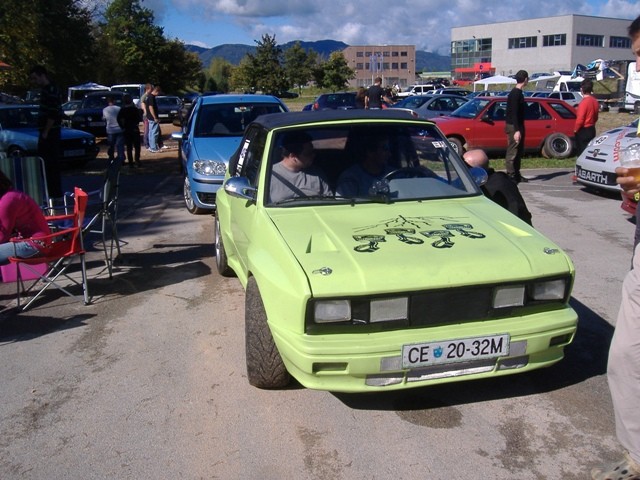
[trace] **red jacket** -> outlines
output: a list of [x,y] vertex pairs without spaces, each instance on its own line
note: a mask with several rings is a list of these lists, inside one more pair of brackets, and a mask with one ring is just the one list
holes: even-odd
[[578,104],[576,122],[574,128],[574,132],[576,132],[582,128],[595,126],[598,119],[599,105],[598,101],[591,95],[585,95],[581,102]]

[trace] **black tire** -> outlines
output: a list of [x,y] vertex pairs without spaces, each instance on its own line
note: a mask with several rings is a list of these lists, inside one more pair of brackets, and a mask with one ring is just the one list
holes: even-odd
[[221,235],[220,228],[220,223],[217,216],[215,218],[215,244],[216,264],[217,270],[219,274],[225,277],[230,277],[235,276],[233,269],[228,266],[226,253]]
[[636,102],[634,105],[633,112],[634,114],[639,115],[640,113],[640,102]]
[[566,135],[562,133],[553,133],[545,139],[542,150],[542,154],[547,158],[564,159],[569,157],[573,150],[573,144],[570,138]]
[[448,137],[448,140],[452,147],[461,158],[464,153],[464,148],[462,142],[462,141],[457,138],[453,137]]
[[247,375],[249,383],[258,388],[267,389],[285,388],[290,382],[291,378],[277,349],[267,322],[267,317],[257,284],[254,277],[250,277],[247,283],[245,305],[245,342]]
[[183,190],[183,195],[185,202],[186,207],[188,211],[192,214],[197,215],[208,213],[208,210],[203,209],[196,206],[194,202],[190,185],[188,177],[185,176]]

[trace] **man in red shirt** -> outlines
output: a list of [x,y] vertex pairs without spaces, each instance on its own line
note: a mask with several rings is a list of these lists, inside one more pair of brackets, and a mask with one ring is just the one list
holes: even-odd
[[593,95],[593,82],[589,79],[584,79],[581,84],[581,91],[583,95],[583,100],[578,104],[576,122],[574,128],[576,147],[576,155],[579,156],[587,146],[590,141],[595,137],[596,133],[595,125],[598,119],[599,104]]

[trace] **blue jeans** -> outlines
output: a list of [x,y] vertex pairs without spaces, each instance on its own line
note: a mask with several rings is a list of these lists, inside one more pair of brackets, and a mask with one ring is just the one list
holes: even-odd
[[109,159],[114,159],[114,149],[117,160],[124,161],[125,154],[124,156],[125,149],[124,142],[124,136],[122,132],[120,133],[111,133],[107,134],[108,148],[108,155]]
[[39,251],[28,242],[15,242],[17,243],[8,242],[6,243],[0,244],[0,265],[5,265],[9,263],[8,259],[9,257],[28,258],[38,255]]
[[158,150],[158,143],[157,141],[160,130],[159,124],[157,121],[149,120],[149,132],[148,136],[149,148],[151,150]]

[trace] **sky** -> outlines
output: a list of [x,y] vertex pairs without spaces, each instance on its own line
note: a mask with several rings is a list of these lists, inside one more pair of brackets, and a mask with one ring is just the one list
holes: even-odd
[[632,20],[640,14],[640,7],[636,0],[531,0],[506,2],[502,0],[328,0],[321,1],[301,0],[141,0],[141,5],[153,11],[156,25],[163,27],[165,36],[170,39],[176,38],[187,44],[210,48],[224,44],[254,45],[264,34],[275,35],[276,44],[298,41],[338,40],[350,45],[377,44],[415,44],[417,49],[448,55],[450,46],[450,28],[569,14],[599,16]]

